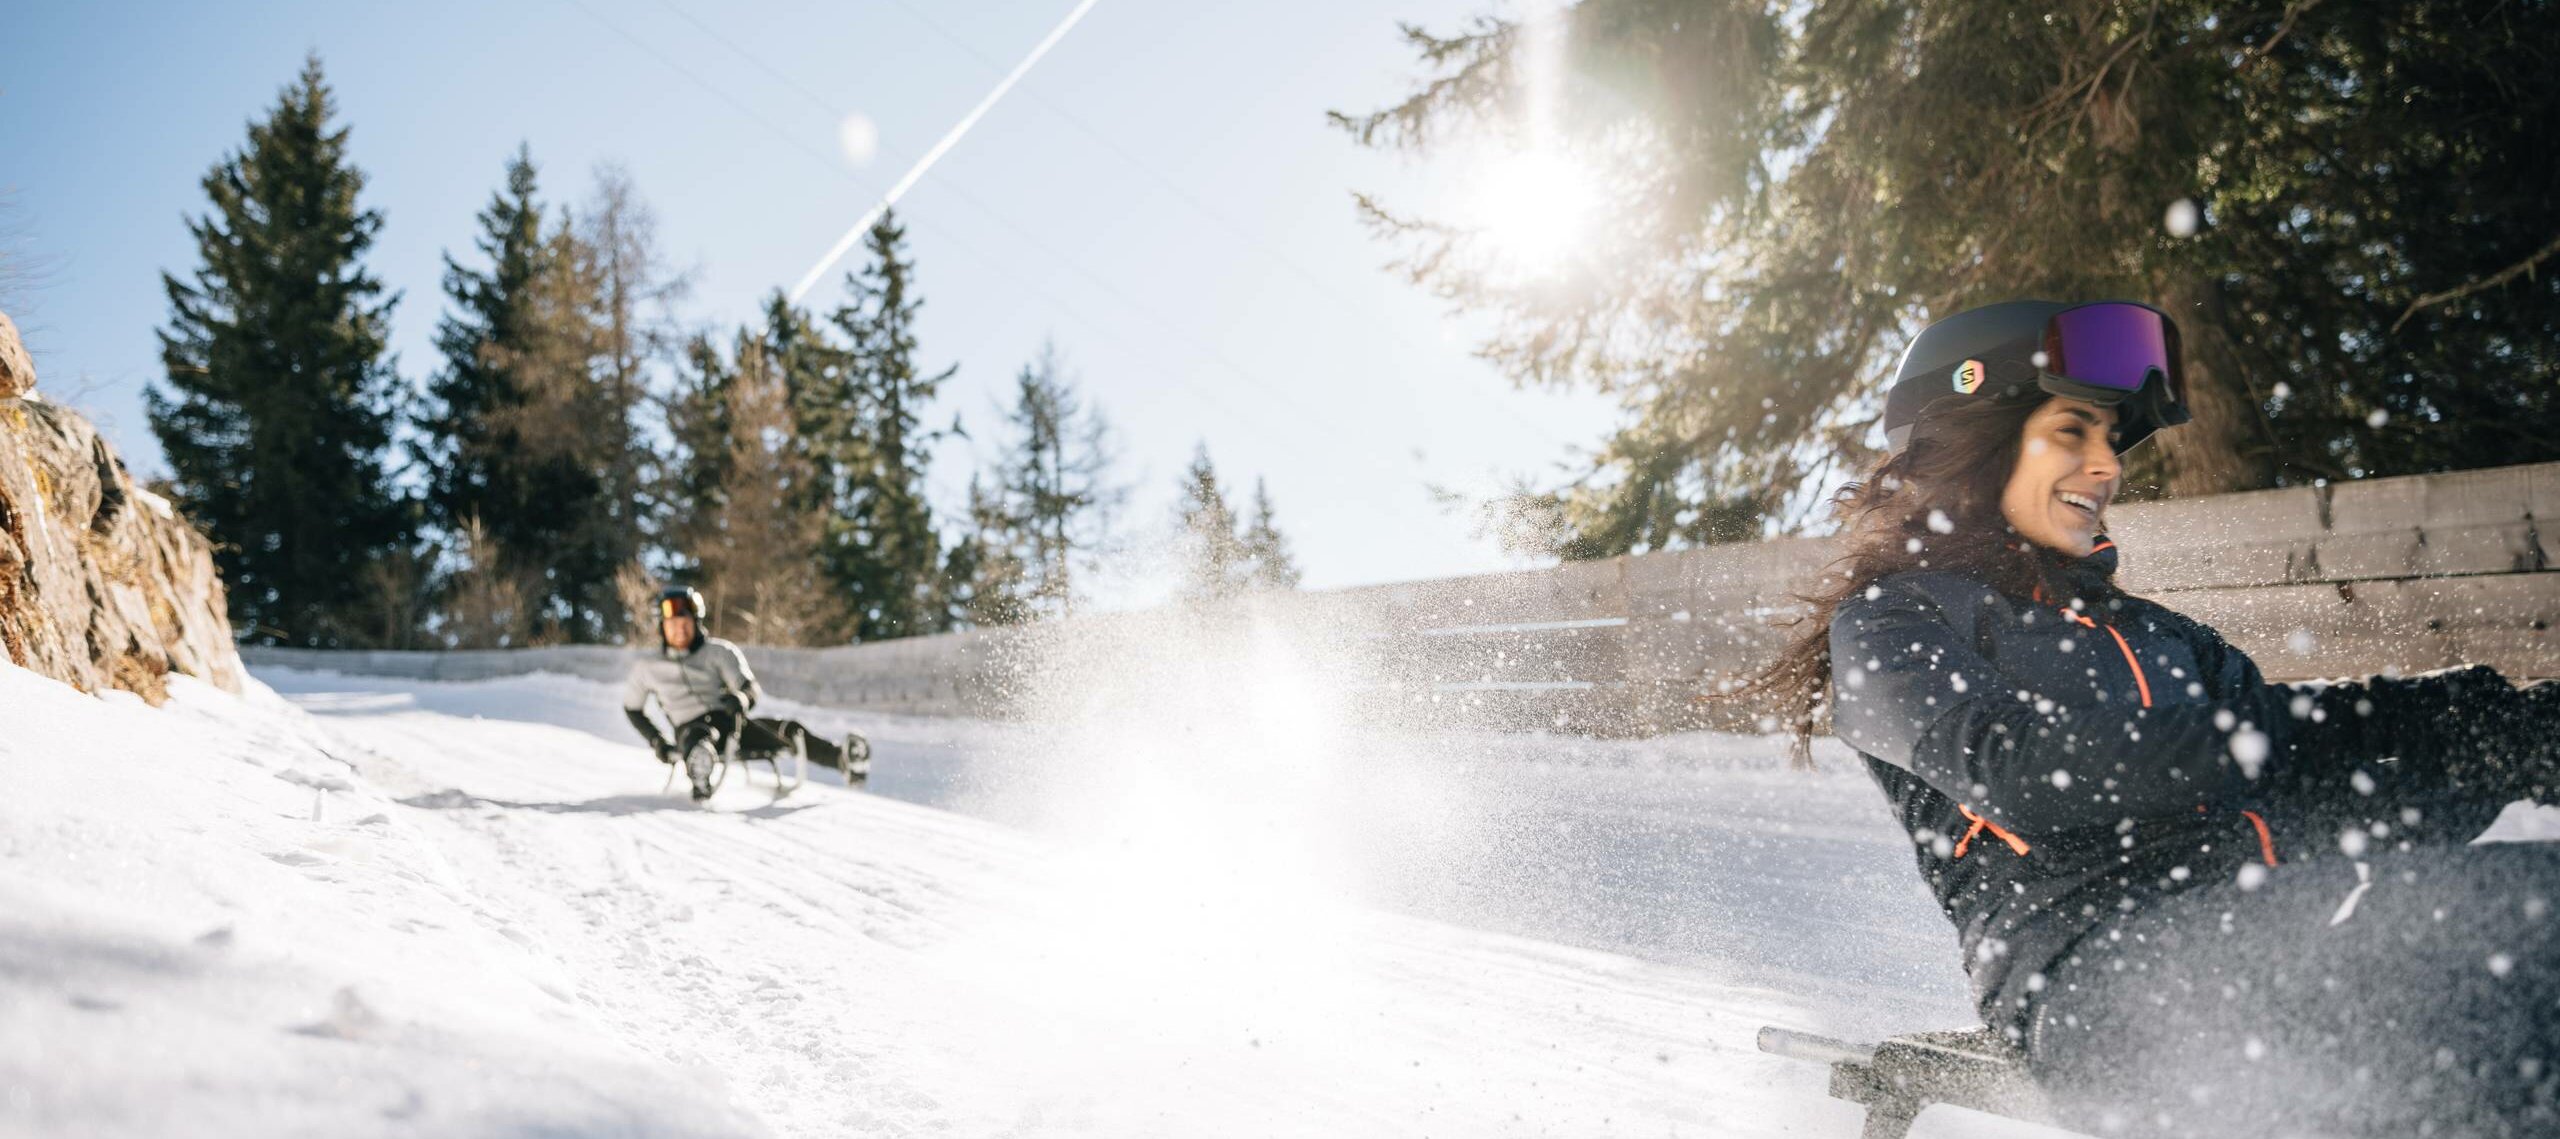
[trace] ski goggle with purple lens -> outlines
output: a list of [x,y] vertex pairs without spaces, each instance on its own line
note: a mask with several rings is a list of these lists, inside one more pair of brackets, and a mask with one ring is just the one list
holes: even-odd
[[2126,302],[2101,302],[2066,309],[2047,320],[2036,361],[2044,388],[2051,392],[2111,405],[2142,394],[2156,375],[2161,383],[2145,401],[2161,426],[2185,421],[2186,413],[2179,336],[2175,324],[2164,314],[2147,306]]

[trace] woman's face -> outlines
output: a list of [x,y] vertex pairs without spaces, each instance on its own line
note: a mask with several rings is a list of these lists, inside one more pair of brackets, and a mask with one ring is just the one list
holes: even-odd
[[2046,401],[2024,424],[2018,458],[2000,502],[2005,521],[2026,540],[2075,557],[2091,553],[2106,510],[2121,482],[2122,469],[2112,443],[2117,417],[2114,408],[2058,397]]

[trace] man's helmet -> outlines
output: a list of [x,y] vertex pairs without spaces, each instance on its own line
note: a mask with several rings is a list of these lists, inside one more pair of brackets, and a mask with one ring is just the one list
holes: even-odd
[[690,617],[695,620],[697,641],[703,635],[708,623],[708,607],[699,591],[691,587],[677,586],[663,589],[657,599],[656,610],[661,626],[662,642],[664,637],[663,622],[672,617]]
[[2076,303],[2029,300],[1978,307],[1932,323],[1909,345],[1888,395],[1883,419],[1891,454],[1906,451],[1926,409],[1942,400],[2065,397],[2118,408],[2118,452],[2127,451],[2161,428],[2189,422],[2179,335],[2172,318],[2149,305],[2119,301]]

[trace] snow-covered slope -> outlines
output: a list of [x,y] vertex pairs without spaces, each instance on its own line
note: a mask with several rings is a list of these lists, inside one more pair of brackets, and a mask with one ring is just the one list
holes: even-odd
[[439,844],[445,839],[290,706],[262,691],[244,699],[174,676],[172,704],[157,711],[120,692],[94,698],[17,668],[0,667],[0,702],[11,722],[0,738],[0,1134],[32,1136],[219,1136],[414,1134],[703,1136],[760,1134],[764,1127],[713,1068],[670,1063],[606,1027],[588,984],[540,949],[543,932],[486,896]]
[[1961,1023],[1965,1012],[1945,933],[1858,777],[1776,772],[1767,741],[1676,740],[1635,746],[1473,737],[1358,741],[1358,763],[1240,782],[1212,761],[1033,776],[1024,765],[1084,754],[1023,728],[802,713],[829,729],[860,723],[882,747],[873,795],[818,784],[782,801],[734,782],[707,810],[691,805],[628,736],[608,687],[554,676],[450,686],[277,671],[247,700],[188,685],[161,711],[0,668],[0,698],[16,717],[0,759],[0,1135],[1850,1135],[1855,1110],[1823,1098],[1823,1072],[1752,1050],[1764,1022],[1864,1034]]

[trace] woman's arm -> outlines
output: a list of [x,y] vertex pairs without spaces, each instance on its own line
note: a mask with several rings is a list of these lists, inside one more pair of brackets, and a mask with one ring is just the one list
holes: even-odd
[[1935,789],[2002,826],[2026,834],[2115,824],[2255,801],[2264,793],[2254,781],[2282,759],[2266,735],[2270,709],[2261,693],[2223,702],[2144,708],[2130,704],[2075,709],[2018,687],[1977,652],[1933,600],[1905,586],[1881,585],[1838,609],[1831,626],[1837,734],[1860,751],[1909,770]]
[[2284,709],[2280,734],[2291,789],[2312,794],[2388,795],[2469,789],[2510,798],[2530,796],[2551,785],[2550,775],[2560,743],[2560,697],[2541,691],[2521,692],[2493,668],[2475,665],[2405,677],[2375,677],[2353,682],[2290,685],[2269,683],[2251,658],[2202,624],[2177,614],[2188,627],[2211,691],[2216,694],[2259,692],[2264,703]]

